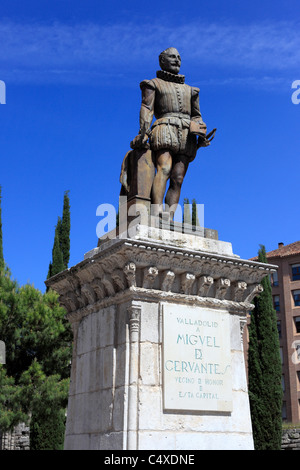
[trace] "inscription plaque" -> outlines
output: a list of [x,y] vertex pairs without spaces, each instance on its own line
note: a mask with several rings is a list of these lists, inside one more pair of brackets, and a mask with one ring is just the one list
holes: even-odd
[[214,309],[173,304],[163,304],[163,394],[165,411],[166,410],[232,412],[232,388],[231,365],[230,334],[230,317],[228,312]]

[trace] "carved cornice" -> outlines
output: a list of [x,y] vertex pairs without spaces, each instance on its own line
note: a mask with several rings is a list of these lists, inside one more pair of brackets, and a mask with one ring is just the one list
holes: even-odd
[[67,309],[69,321],[78,321],[79,318],[108,305],[119,303],[125,299],[148,300],[166,300],[187,303],[191,302],[216,308],[227,308],[232,312],[244,314],[253,308],[251,300],[263,290],[259,283],[267,275],[275,270],[276,266],[220,255],[183,248],[172,245],[164,245],[151,241],[142,241],[130,239],[116,239],[102,245],[99,249],[95,250],[93,255],[75,266],[47,280],[45,284],[59,293],[61,304]]

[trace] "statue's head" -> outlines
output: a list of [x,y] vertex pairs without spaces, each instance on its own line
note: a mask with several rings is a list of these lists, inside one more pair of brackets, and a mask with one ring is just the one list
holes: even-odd
[[159,56],[159,63],[162,70],[173,73],[174,74],[178,74],[180,70],[181,62],[181,58],[176,48],[170,47],[162,52]]

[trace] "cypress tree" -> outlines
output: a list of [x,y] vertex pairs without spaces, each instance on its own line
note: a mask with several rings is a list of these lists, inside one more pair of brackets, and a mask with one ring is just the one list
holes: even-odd
[[60,229],[59,237],[60,245],[63,257],[64,268],[67,270],[70,257],[70,203],[68,195],[69,191],[65,191],[64,195],[63,206],[63,211]]
[[263,386],[261,365],[259,359],[257,328],[257,323],[258,319],[255,310],[251,314],[251,323],[249,327],[248,365],[249,398],[251,411],[252,427],[254,444],[256,449],[259,449],[259,443],[264,441],[264,433],[262,415],[263,417],[263,400],[261,394]]
[[3,250],[3,243],[2,226],[2,213],[1,204],[2,192],[2,188],[0,185],[0,275],[3,270],[5,265],[4,261]]
[[56,226],[55,233],[54,243],[52,253],[52,257],[51,274],[53,277],[56,273],[57,274],[65,269],[65,266],[63,258],[63,254],[61,249],[60,238],[61,228],[62,222],[60,217],[58,217],[58,221]]
[[199,222],[197,208],[196,200],[194,198],[192,201],[192,225],[194,226],[198,226],[200,225]]
[[190,207],[189,200],[188,198],[184,198],[184,203],[183,201],[184,206],[183,215],[183,223],[187,224],[191,224],[191,218]]
[[[280,450],[281,446],[282,424],[281,412],[282,406],[282,398],[281,375],[282,375],[276,312],[273,307],[270,279],[266,276],[261,283],[264,289],[260,296],[254,299],[254,309],[251,315],[251,321],[249,329],[248,371],[249,375],[249,394],[252,422],[254,442],[256,450]],[[267,263],[265,246],[261,245],[258,255],[258,261]]]
[[58,221],[55,230],[55,234],[54,243],[52,251],[52,260],[49,264],[48,270],[47,279],[61,271],[68,268],[69,258],[70,260],[70,203],[68,195],[69,191],[65,191],[64,196],[63,207],[63,211],[62,218],[58,217]]
[[116,215],[116,227],[119,227],[120,217],[119,211],[119,207],[118,206],[118,211]]
[[[52,277],[52,262],[49,262],[49,264],[47,278],[48,279]],[[47,289],[48,291],[48,288]]]

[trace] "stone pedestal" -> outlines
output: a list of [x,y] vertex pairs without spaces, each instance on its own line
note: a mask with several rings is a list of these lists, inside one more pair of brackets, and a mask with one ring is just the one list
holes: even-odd
[[74,332],[74,342],[65,445],[66,449],[103,449],[107,450],[128,449],[175,450],[222,449],[253,449],[252,433],[244,358],[241,337],[247,314],[252,308],[251,299],[261,291],[260,280],[273,270],[273,266],[241,259],[233,253],[230,243],[194,235],[139,226],[134,237],[121,236],[117,239],[107,241],[88,253],[82,262],[48,280],[47,285],[59,292],[61,302],[65,307]]

